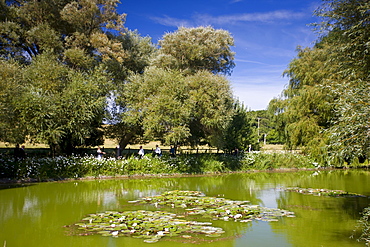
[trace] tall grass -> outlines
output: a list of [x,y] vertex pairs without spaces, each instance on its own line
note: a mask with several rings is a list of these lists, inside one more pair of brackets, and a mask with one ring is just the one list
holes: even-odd
[[19,179],[35,179],[40,181],[48,179],[59,179],[88,177],[145,175],[154,174],[195,174],[218,173],[237,171],[260,170],[283,168],[313,168],[315,165],[310,158],[302,155],[294,154],[276,154],[254,153],[250,153],[238,156],[220,154],[200,154],[182,155],[175,157],[171,157],[165,154],[160,157],[154,157],[147,155],[140,159],[133,156],[123,159],[117,160],[113,158],[109,158],[97,159],[93,156],[75,156],[48,158],[40,158],[32,157],[21,160],[18,160],[11,156],[0,156],[0,178]]

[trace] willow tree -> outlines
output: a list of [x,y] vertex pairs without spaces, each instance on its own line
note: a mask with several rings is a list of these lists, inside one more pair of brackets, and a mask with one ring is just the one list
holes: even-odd
[[234,45],[234,41],[231,35],[228,31],[220,29],[216,29],[209,27],[202,27],[188,28],[182,27],[172,33],[165,34],[159,42],[160,47],[156,58],[153,62],[156,66],[181,70],[187,70],[191,72],[206,70],[216,74],[230,74],[235,65],[234,61],[234,52],[230,49]]
[[[104,113],[106,96],[118,83],[122,83],[120,72],[114,64],[122,64],[127,56],[127,52],[124,48],[120,39],[127,31],[124,27],[125,15],[117,13],[118,0],[53,0],[29,1],[25,0],[13,1],[1,1],[0,30],[0,60],[7,65],[0,68],[0,73],[6,80],[1,84],[6,90],[6,96],[2,102],[2,108],[7,110],[0,113],[0,118],[7,121],[2,124],[3,128],[8,128],[14,134],[21,133],[23,137],[11,138],[0,136],[1,140],[13,143],[23,142],[26,137],[35,142],[46,143],[65,152],[71,152],[74,146],[85,145],[93,145],[102,138],[101,128]],[[13,65],[19,67],[18,75],[10,72]],[[4,116],[10,109],[14,109],[12,118]],[[16,94],[8,90],[10,86],[20,90]],[[7,99],[16,96],[12,101]],[[22,128],[22,132],[17,131]]]
[[141,135],[145,139],[154,139],[169,143],[182,143],[197,145],[202,141],[210,143],[216,130],[224,126],[232,113],[232,96],[229,83],[222,75],[229,74],[234,66],[233,57],[234,53],[230,50],[234,40],[227,31],[214,29],[210,27],[199,27],[195,28],[180,28],[175,32],[165,34],[159,42],[159,48],[151,54],[150,65],[142,72],[138,71],[128,78],[123,88],[118,94],[115,101],[122,111],[118,115],[117,121],[112,127],[116,129],[115,136],[123,147],[138,140],[142,141]]
[[140,123],[144,132],[146,138],[151,140],[156,139],[168,144],[186,144],[196,146],[202,141],[210,142],[212,135],[219,133],[216,131],[226,125],[230,118],[232,98],[231,89],[229,83],[223,76],[215,75],[209,72],[204,71],[200,71],[193,75],[188,76],[179,71],[150,67],[141,75],[137,74],[130,77],[130,83],[127,84],[125,95],[126,103],[128,110],[123,113],[123,118],[128,123],[135,124]]
[[304,146],[308,152],[323,162],[350,163],[356,160],[363,161],[369,156],[369,91],[369,48],[368,44],[370,19],[369,2],[360,0],[326,0],[315,13],[322,18],[322,22],[317,25],[322,35],[313,48],[300,50],[297,58],[290,63],[286,74],[291,78],[288,87],[283,92],[283,97],[271,101],[270,106],[277,116],[277,121],[280,125],[280,129],[285,133],[287,143],[289,147]]
[[344,1],[335,0],[331,1],[326,1],[321,8],[316,11],[317,15],[323,18],[324,22],[319,26],[330,35],[335,35],[336,39],[331,45],[329,50],[331,54],[329,61],[337,66],[337,78],[331,81],[331,91],[338,96],[334,102],[335,112],[335,117],[333,120],[333,125],[328,129],[330,154],[336,160],[344,160],[350,162],[357,160],[363,162],[366,158],[370,157],[370,110],[369,92],[370,84],[370,49],[369,44],[370,34],[369,30],[370,26],[370,2],[361,0],[350,0]]
[[16,144],[24,143],[27,135],[27,130],[25,124],[20,119],[20,109],[17,108],[18,102],[23,92],[23,88],[19,81],[21,77],[19,72],[22,68],[18,62],[12,61],[8,61],[0,60],[0,141]]
[[84,72],[73,70],[62,63],[57,61],[53,55],[45,53],[36,57],[30,65],[18,71],[20,75],[18,83],[22,93],[16,99],[13,105],[17,113],[18,124],[24,127],[25,132],[29,141],[36,143],[43,143],[47,144],[51,147],[53,154],[58,153],[72,153],[75,147],[82,146],[96,145],[98,141],[102,142],[102,132],[98,129],[101,125],[106,102],[107,86],[106,74],[102,71],[97,69],[91,72]]
[[276,128],[281,132],[285,139],[285,143],[289,149],[294,149],[300,147],[318,147],[318,144],[325,144],[325,140],[322,133],[323,130],[330,126],[330,122],[333,115],[332,102],[334,97],[326,87],[326,79],[333,75],[332,71],[333,67],[326,64],[327,52],[321,45],[317,44],[314,48],[299,49],[297,58],[292,61],[285,73],[290,79],[288,87],[284,90],[281,97],[270,101],[269,110],[276,114],[275,116]]

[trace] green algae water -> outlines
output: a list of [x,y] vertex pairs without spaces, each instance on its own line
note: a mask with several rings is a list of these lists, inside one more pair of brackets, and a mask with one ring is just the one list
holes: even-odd
[[[280,247],[291,246],[304,247],[321,246],[325,247],[350,246],[365,246],[364,242],[356,242],[356,235],[351,238],[354,229],[363,209],[370,205],[370,173],[366,170],[337,170],[333,171],[305,171],[301,172],[232,174],[213,176],[166,178],[124,179],[62,182],[43,183],[17,186],[6,185],[0,186],[0,247],[27,247],[104,246],[114,247],[123,246],[149,246],[168,247],[176,245],[181,246],[219,247],[271,246]],[[183,209],[156,208],[152,205],[141,205],[129,203],[143,197],[158,195],[171,190],[202,191],[206,196],[226,198],[232,200],[248,201],[252,204],[270,208],[277,208],[294,212],[295,218],[282,217],[273,222],[255,221],[248,222],[218,221],[199,218],[195,220],[211,222],[212,226],[222,228],[225,232],[217,237],[194,236],[190,238],[166,237],[155,243],[144,243],[142,238],[102,236],[98,234],[87,234],[76,228],[75,224],[88,215],[108,211],[153,210],[174,211]],[[364,195],[364,197],[332,197],[301,194],[283,189],[288,187],[315,188],[323,188],[331,190],[341,190]]]

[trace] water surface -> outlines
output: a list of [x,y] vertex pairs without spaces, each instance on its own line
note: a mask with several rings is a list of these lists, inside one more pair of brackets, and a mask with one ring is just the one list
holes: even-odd
[[[284,191],[283,187],[321,188],[341,190],[370,196],[370,187],[369,172],[364,170],[339,171],[309,171],[299,172],[234,174],[198,177],[129,179],[60,182],[44,183],[18,186],[2,186],[0,190],[0,246],[19,247],[26,246],[30,247],[101,246],[115,247],[122,246],[156,246],[161,247],[177,245],[185,247],[190,246],[208,247],[265,246],[286,247],[290,246],[305,247],[320,246],[327,247],[366,246],[350,237],[363,209],[370,205],[369,197],[338,198],[314,196]],[[70,226],[84,218],[87,214],[113,210],[121,211],[132,210],[157,210],[153,207],[145,205],[134,205],[127,202],[145,196],[156,195],[169,190],[198,190],[209,196],[217,196],[235,200],[247,200],[252,203],[267,207],[284,209],[295,212],[296,218],[282,218],[277,222],[265,222],[257,221],[245,223],[235,222],[212,221],[214,226],[221,227],[227,232],[220,238],[179,239],[171,238],[163,238],[158,243],[150,244],[143,243],[143,240],[126,237],[115,238],[97,235],[79,236]]]

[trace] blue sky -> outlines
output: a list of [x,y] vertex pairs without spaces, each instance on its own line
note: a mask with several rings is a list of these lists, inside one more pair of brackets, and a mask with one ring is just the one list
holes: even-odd
[[252,110],[260,110],[265,109],[272,98],[277,97],[288,83],[288,78],[281,76],[289,63],[296,55],[296,47],[299,45],[304,47],[311,46],[317,37],[309,24],[319,21],[313,15],[313,11],[321,4],[321,0],[193,0],[181,1],[159,0],[155,1],[139,0],[128,1],[122,0],[118,11],[127,14],[126,27],[131,30],[137,30],[143,36],[150,36],[155,44],[166,32],[174,32],[179,26],[192,27],[209,25],[217,29],[224,29],[230,32],[235,41],[235,46],[231,49],[236,53],[235,58],[236,66],[233,71],[232,75],[228,78],[231,83],[235,97],[242,101],[246,107]]

